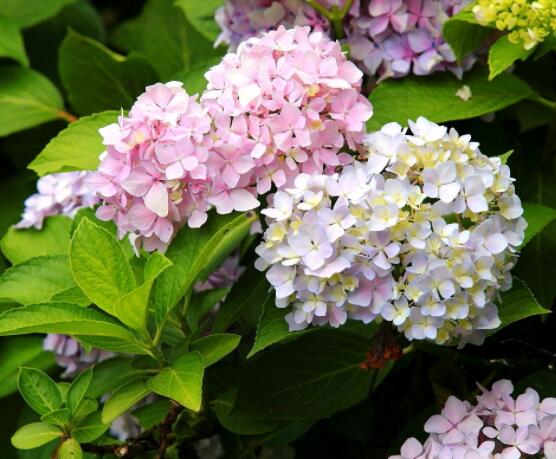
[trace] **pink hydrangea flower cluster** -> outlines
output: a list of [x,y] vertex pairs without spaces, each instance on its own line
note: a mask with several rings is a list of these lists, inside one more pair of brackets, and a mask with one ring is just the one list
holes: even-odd
[[459,77],[474,64],[475,58],[472,54],[459,65],[451,48],[442,36],[442,27],[445,21],[470,2],[470,0],[355,0],[346,19],[346,28],[351,57],[360,64],[361,68],[369,75],[375,75],[382,79],[389,77],[400,77],[408,74],[425,75],[441,70],[450,70]]
[[516,459],[528,457],[537,457],[547,459],[556,459],[556,398],[545,398],[541,400],[538,393],[533,388],[527,388],[525,392],[516,397],[512,397],[513,385],[509,380],[501,380],[493,384],[490,391],[479,385],[482,392],[477,398],[477,402],[474,406],[451,395],[440,414],[432,416],[425,424],[424,429],[430,435],[422,445],[416,438],[409,438],[402,446],[400,455],[392,456],[388,459]]
[[299,171],[320,172],[351,161],[351,156],[342,150],[348,148],[354,150],[360,145],[365,131],[365,121],[372,116],[372,106],[359,92],[363,75],[353,63],[346,60],[339,45],[318,32],[311,33],[309,26],[287,30],[282,27],[241,44],[237,53],[226,54],[221,63],[207,72],[208,88],[203,94],[200,103],[186,93],[178,82],[150,85],[133,106],[128,116],[121,116],[119,121],[100,130],[107,148],[97,171],[89,176],[87,183],[102,198],[103,204],[97,211],[97,218],[116,221],[120,238],[129,233],[137,246],[142,245],[146,250],[165,249],[178,229],[186,223],[191,227],[199,227],[206,221],[208,209],[212,207],[220,214],[253,209],[259,205],[256,195],[268,192],[273,184],[279,188],[285,186]]
[[[291,182],[299,172],[317,173],[351,162],[352,157],[344,151],[359,149],[365,130],[365,123],[372,115],[372,107],[366,98],[360,94],[362,74],[353,63],[346,59],[338,42],[332,41],[321,32],[311,32],[309,27],[298,27],[288,30],[281,26],[277,30],[266,33],[259,38],[251,38],[239,46],[237,53],[228,53],[219,64],[207,72],[208,87],[202,97],[215,121],[215,144],[213,161],[222,166],[222,179],[230,184],[247,181],[256,184],[258,193],[265,193],[271,189],[272,182],[278,189]],[[243,158],[242,167],[235,167],[236,158]],[[233,172],[223,167],[226,162],[232,166]],[[249,160],[250,168],[245,167]]]
[[67,173],[59,173],[47,175],[41,178],[37,182],[37,188],[38,192],[28,197],[25,201],[25,206],[21,220],[16,226],[16,228],[30,228],[41,229],[46,217],[57,215],[64,215],[72,218],[78,210],[85,207],[92,207],[98,203],[99,199],[90,191],[85,182],[88,172],[69,172]]
[[236,50],[241,42],[282,25],[289,29],[295,26],[309,26],[314,30],[327,30],[328,26],[327,21],[323,18],[303,0],[227,0],[225,4],[216,10],[215,19],[222,30],[214,45],[227,44],[231,50]]

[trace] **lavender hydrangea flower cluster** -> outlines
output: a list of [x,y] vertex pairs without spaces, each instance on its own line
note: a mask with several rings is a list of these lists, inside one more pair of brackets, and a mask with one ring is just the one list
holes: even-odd
[[258,269],[268,269],[267,278],[276,290],[276,306],[292,308],[286,317],[291,330],[327,324],[337,327],[350,318],[368,323],[374,320],[389,320],[410,340],[430,339],[440,344],[452,341],[481,343],[487,331],[500,325],[496,304],[498,291],[510,288],[512,281],[510,270],[516,262],[517,247],[523,242],[525,224],[521,203],[515,192],[509,169],[499,158],[487,158],[469,136],[459,136],[457,132],[419,118],[416,123],[410,122],[412,135],[394,122],[367,137],[369,153],[366,162],[357,162],[332,175],[298,175],[294,186],[275,193],[270,207],[263,210],[268,227],[258,248]]
[[541,457],[545,459],[556,459],[556,398],[541,398],[532,387],[516,397],[512,397],[513,385],[509,380],[501,380],[494,383],[490,391],[479,385],[482,393],[477,398],[477,402],[474,406],[451,395],[439,415],[434,415],[425,423],[424,430],[430,435],[422,445],[416,438],[410,438],[402,445],[401,454],[392,456],[388,459],[518,459],[524,457]]

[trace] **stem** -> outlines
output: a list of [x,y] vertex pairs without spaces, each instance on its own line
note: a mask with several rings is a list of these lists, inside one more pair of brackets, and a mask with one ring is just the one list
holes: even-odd
[[527,98],[527,99],[533,102],[535,102],[541,105],[554,111],[556,111],[556,102],[552,101],[549,100],[537,94],[534,95]]
[[58,112],[58,116],[63,119],[69,123],[72,123],[78,120],[78,117],[64,110],[62,110]]
[[333,20],[331,12],[315,0],[305,0],[307,4],[317,11],[323,16],[327,19],[331,21]]
[[168,440],[168,433],[171,432],[172,425],[174,424],[178,416],[183,409],[184,408],[174,402],[172,402],[172,406],[169,412],[165,418],[161,423],[159,429],[160,434],[159,443],[159,447],[155,457],[155,459],[164,459],[166,451],[170,444]]

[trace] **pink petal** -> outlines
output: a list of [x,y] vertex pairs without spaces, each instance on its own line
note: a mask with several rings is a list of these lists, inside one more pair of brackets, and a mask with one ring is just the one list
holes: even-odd
[[160,217],[166,217],[168,214],[168,191],[165,185],[161,182],[157,181],[152,186],[148,192],[144,197],[145,206]]

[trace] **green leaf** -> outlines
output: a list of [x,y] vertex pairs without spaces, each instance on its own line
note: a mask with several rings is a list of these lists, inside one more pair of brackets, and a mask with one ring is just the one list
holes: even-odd
[[0,74],[0,137],[45,123],[63,117],[63,100],[55,86],[45,77],[39,73],[32,70],[10,65],[2,67]]
[[215,334],[203,337],[193,342],[190,346],[191,350],[199,352],[203,357],[205,367],[212,365],[236,349],[241,339],[241,335],[231,334]]
[[147,384],[147,380],[143,379],[138,379],[127,384],[114,391],[106,401],[102,411],[102,422],[106,424],[110,423],[119,416],[145,397],[151,392]]
[[140,377],[145,374],[144,370],[139,369],[132,366],[132,360],[126,357],[116,357],[101,362],[95,365],[92,381],[87,391],[87,396],[93,398],[98,398],[126,384],[131,381]]
[[54,365],[54,358],[52,353],[43,350],[43,337],[35,336],[23,336],[2,339],[0,347],[0,398],[10,394],[17,390],[17,380],[20,367],[25,366],[45,370]]
[[107,316],[97,311],[66,303],[45,303],[27,306],[9,311],[1,315],[0,326],[0,336],[36,333],[54,333],[74,335],[82,339],[104,338],[105,349],[122,351],[121,343],[127,344],[131,350],[127,352],[139,352],[142,348],[138,345],[134,336],[131,332]]
[[78,441],[73,438],[69,438],[63,442],[58,451],[57,459],[83,459],[83,452],[80,445]]
[[55,382],[47,375],[41,371],[36,369],[22,367],[19,372],[18,385],[20,392],[25,401],[33,410],[42,415],[53,411],[59,408],[62,403],[62,396]]
[[70,245],[70,264],[76,282],[90,300],[102,309],[111,314],[116,316],[115,300],[132,291],[136,286],[132,270],[121,248],[115,239],[106,230],[87,219],[83,218],[73,236]]
[[39,1],[33,0],[0,0],[0,16],[9,18],[20,27],[24,28],[29,27],[45,20],[53,16],[65,6],[76,0],[43,0]]
[[[388,122],[397,122],[404,125],[410,120],[414,120],[421,115],[434,122],[442,122],[472,118],[494,112],[514,104],[532,95],[533,91],[526,83],[515,76],[508,74],[502,74],[490,82],[484,68],[478,68],[466,73],[461,81],[447,72],[438,73],[425,78],[417,76],[406,77],[402,79],[389,79],[379,84],[371,94],[370,99],[374,108],[374,116],[367,122],[367,126],[370,131],[379,129]],[[456,92],[465,85],[471,89],[471,98],[466,101],[457,96]]]
[[233,413],[232,409],[237,396],[237,388],[232,388],[221,395],[213,401],[212,405],[216,416],[219,422],[226,430],[239,435],[257,435],[266,433],[275,429],[282,424],[278,421],[270,420],[253,417],[238,415]]
[[523,281],[514,277],[513,282],[513,287],[508,291],[502,293],[501,303],[498,308],[501,324],[497,331],[505,327],[510,324],[534,315],[540,315],[550,313],[550,311],[541,307],[529,289]]
[[78,409],[72,416],[72,422],[77,423],[79,422],[87,416],[96,411],[97,411],[99,405],[97,401],[93,399],[89,398],[84,398]]
[[155,280],[168,268],[172,265],[172,262],[160,253],[156,252],[149,256],[144,268],[144,276],[145,282],[127,294],[119,298],[115,303],[114,307],[115,315],[127,325],[134,329],[147,331],[147,308],[151,289]]
[[61,408],[52,411],[41,416],[41,421],[50,424],[55,425],[62,428],[67,424],[70,418],[70,411],[66,408]]
[[19,449],[32,449],[43,445],[63,435],[63,432],[57,427],[41,422],[37,422],[35,423],[28,424],[22,427],[12,436],[11,441],[13,446]]
[[89,368],[79,375],[72,383],[68,391],[66,399],[66,405],[72,414],[76,413],[80,405],[86,394],[92,380],[93,373],[93,369]]
[[157,400],[157,401],[133,410],[132,414],[139,422],[143,429],[149,429],[162,422],[165,417],[171,408],[171,403],[167,400]]
[[220,56],[202,61],[196,63],[186,70],[176,75],[174,79],[183,82],[184,87],[189,94],[199,94],[206,89],[207,81],[204,75],[210,68],[218,64],[223,59]]
[[76,112],[83,115],[116,108],[130,108],[138,95],[144,92],[145,86],[157,82],[159,78],[155,70],[144,57],[133,53],[126,57],[122,56],[111,51],[100,43],[92,39],[78,34],[70,30],[60,47],[59,56],[59,72],[68,94],[69,101]]
[[151,390],[156,393],[174,400],[187,408],[197,412],[200,410],[202,399],[202,385],[205,366],[201,354],[197,352],[191,352],[176,359],[172,365],[164,369],[157,375],[148,381],[148,385]]
[[[83,117],[71,124],[50,141],[37,157],[29,164],[29,168],[33,170],[40,176],[52,173],[65,172],[81,170],[95,170],[99,163],[99,155],[105,150],[98,130],[116,121],[120,111],[105,111],[92,115]],[[75,154],[76,145],[79,145],[79,155]]]
[[315,329],[311,328],[294,332],[290,332],[287,323],[284,318],[287,311],[276,307],[274,295],[270,295],[264,304],[263,309],[258,325],[254,345],[246,358],[249,358],[269,346],[280,342],[295,336],[299,336]]
[[507,34],[499,38],[489,50],[488,63],[490,71],[489,74],[489,80],[491,80],[508,68],[518,59],[523,61],[531,55],[535,48],[526,50],[521,42],[517,43],[510,42]]
[[76,304],[80,306],[85,307],[91,305],[91,302],[85,295],[77,285],[75,286],[60,292],[54,295],[51,299],[51,301],[56,302],[60,302]]
[[225,215],[212,214],[201,230],[185,227],[181,229],[165,254],[174,264],[163,273],[156,281],[154,291],[155,313],[157,325],[163,324],[167,315],[177,303],[182,296],[190,291],[197,280],[203,280],[222,263],[225,258],[237,247],[242,239],[248,234],[251,223],[256,219],[254,215],[239,213]]
[[0,57],[7,57],[15,60],[25,67],[29,67],[29,61],[25,51],[22,35],[18,27],[12,20],[0,16]]
[[261,310],[268,297],[273,295],[269,292],[271,288],[265,277],[265,274],[250,266],[233,287],[218,311],[213,327],[214,332],[221,332],[226,330],[242,316],[244,311],[251,305],[260,305]]
[[0,277],[0,299],[9,299],[24,305],[50,301],[53,296],[70,288],[75,285],[69,265],[69,258],[66,256],[43,256],[27,260],[6,270]]
[[525,245],[534,237],[556,218],[556,209],[550,208],[539,204],[531,203],[523,203],[524,214],[523,216],[527,222],[528,225],[525,231],[525,236],[523,245]]
[[238,396],[231,414],[277,420],[286,419],[315,419],[327,417],[338,411],[354,405],[366,397],[370,388],[373,373],[360,368],[370,345],[370,340],[361,336],[338,330],[319,330],[301,337],[297,340],[271,349],[247,367],[238,390]]
[[443,37],[448,43],[459,61],[483,44],[487,38],[493,31],[474,22],[474,17],[471,18],[467,12],[463,12],[452,17],[445,22],[443,26]]
[[36,257],[50,255],[68,255],[71,221],[70,219],[64,216],[54,216],[46,218],[42,230],[30,229],[18,229],[11,227],[0,241],[0,247],[5,257],[14,265]]
[[199,292],[194,292],[191,296],[187,305],[186,314],[186,320],[188,325],[192,331],[196,330],[199,325],[199,321],[215,307],[230,292],[230,288],[218,288],[214,289],[210,289]]
[[214,42],[222,30],[215,21],[215,13],[218,8],[224,5],[224,0],[206,0],[202,1],[194,0],[177,0],[174,4],[183,10],[187,18],[194,28],[212,42]]
[[94,441],[105,433],[111,425],[107,424],[104,424],[101,419],[101,413],[97,411],[88,415],[77,423],[71,431],[71,436],[81,443],[88,443]]

